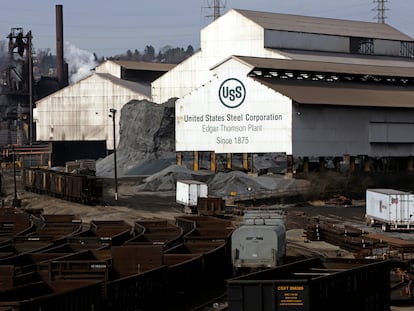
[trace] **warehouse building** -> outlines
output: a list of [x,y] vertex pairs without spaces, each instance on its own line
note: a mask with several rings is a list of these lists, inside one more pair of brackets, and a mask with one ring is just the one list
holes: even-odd
[[[114,146],[113,127],[113,120],[115,124],[116,132],[119,133],[119,121],[121,108],[131,100],[149,100],[151,93],[151,82],[166,72],[175,65],[169,64],[108,60],[95,68],[94,72],[89,76],[50,95],[36,102],[36,107],[34,111],[34,119],[36,123],[36,141],[48,141],[67,145],[61,150],[69,150],[81,141],[105,146],[105,150],[113,150]],[[115,109],[115,114],[110,113],[110,109]],[[116,136],[116,146],[119,141],[119,136]],[[81,157],[81,150],[76,154]],[[111,118],[115,115],[115,121]],[[83,145],[81,149],[85,149]]]
[[413,170],[414,138],[414,61],[414,39],[386,24],[290,15],[233,9],[206,27],[201,32],[201,50],[156,80],[152,84],[152,100],[161,103],[172,97],[178,97],[176,104],[176,150],[180,162],[183,153],[190,152],[194,157],[194,168],[198,169],[199,153],[206,152],[211,158],[211,169],[215,170],[216,154],[226,154],[230,169],[232,154],[243,154],[243,168],[250,169],[248,155],[264,153],[281,153],[286,155],[288,173],[292,172],[294,159],[302,159],[306,170],[308,159],[317,158],[323,163],[326,158],[334,159],[334,164],[346,160],[352,170],[361,159],[361,166],[368,171],[372,159],[397,159],[404,162],[407,169]]

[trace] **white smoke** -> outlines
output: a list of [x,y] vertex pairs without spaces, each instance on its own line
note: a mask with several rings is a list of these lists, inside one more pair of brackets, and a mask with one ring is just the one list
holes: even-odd
[[93,53],[85,50],[82,50],[73,45],[68,42],[65,42],[64,49],[64,54],[65,62],[68,63],[69,79],[69,84],[75,83],[80,80],[92,74],[91,70],[97,66],[98,64]]

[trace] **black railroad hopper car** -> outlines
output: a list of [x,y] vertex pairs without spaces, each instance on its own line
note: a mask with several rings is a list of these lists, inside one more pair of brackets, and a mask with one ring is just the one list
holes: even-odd
[[242,310],[247,311],[272,311],[287,310],[329,311],[333,310],[344,311],[354,310],[369,311],[388,311],[390,307],[390,261],[383,261],[330,258],[313,258],[234,278],[227,281],[228,305],[228,311]]
[[[0,281],[5,285],[0,287],[0,309],[27,310],[130,310],[134,309],[147,310],[169,309],[172,303],[179,305],[183,296],[195,294],[197,289],[204,293],[203,289],[215,286],[214,282],[224,285],[227,275],[218,272],[231,260],[226,254],[227,244],[226,239],[212,240],[210,235],[204,239],[191,239],[184,241],[181,236],[177,239],[177,232],[182,233],[181,228],[173,230],[174,234],[170,235],[171,231],[175,224],[144,220],[136,222],[144,232],[153,230],[156,236],[166,228],[168,236],[173,236],[175,242],[167,248],[163,243],[126,243],[137,231],[123,221],[92,221],[89,229],[66,236],[57,243],[52,236],[36,235],[36,231],[28,236],[12,236],[13,241],[17,238],[27,242],[26,246],[21,245],[19,249],[9,253],[0,262]],[[38,229],[53,224],[63,224],[78,225],[77,218],[72,215],[58,216],[46,215],[38,220]],[[12,250],[12,243],[8,247]]]
[[79,311],[104,310],[103,306],[104,304],[102,292],[103,290],[103,283],[89,280],[80,280],[70,281],[61,280],[52,282],[40,281],[8,290],[0,291],[0,310],[30,311],[34,310],[51,311],[59,310],[62,311]]
[[123,244],[132,237],[132,230],[131,226],[124,221],[120,221],[116,220],[112,221],[91,221],[89,229],[79,232],[70,236],[66,238],[66,241],[71,244],[77,244],[86,246],[89,245],[90,247],[95,249],[104,246],[118,246]]
[[177,245],[182,242],[183,230],[182,228],[166,220],[140,220],[135,222],[134,227],[134,237],[129,240],[125,242],[125,245],[135,244],[146,245],[162,245],[166,249],[171,247]]
[[31,220],[30,215],[22,212],[13,208],[2,208],[0,215],[0,247],[6,244],[10,244],[12,238],[17,235],[25,235],[29,233],[34,231],[34,224]]
[[95,176],[80,174],[74,174],[39,168],[25,168],[23,171],[24,190],[49,195],[55,197],[84,204],[96,204],[102,201],[103,193],[103,181]]

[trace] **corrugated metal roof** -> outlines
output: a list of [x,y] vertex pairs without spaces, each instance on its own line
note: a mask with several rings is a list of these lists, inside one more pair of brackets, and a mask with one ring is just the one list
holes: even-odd
[[177,65],[175,64],[159,63],[135,61],[119,60],[110,60],[113,62],[124,68],[129,69],[135,70],[156,71],[164,71],[166,72],[170,70]]
[[308,51],[291,50],[273,49],[269,49],[279,54],[283,57],[288,59],[297,60],[317,61],[350,64],[364,65],[381,66],[404,67],[414,67],[414,61],[410,58],[390,56],[390,57],[385,56],[363,55],[359,54],[337,53],[328,52]]
[[377,87],[371,86],[350,84],[309,82],[297,81],[289,83],[283,83],[279,80],[274,79],[256,78],[256,80],[270,88],[290,98],[299,103],[304,104],[338,105],[353,106],[394,107],[414,108],[414,87],[401,87],[385,86]]
[[113,83],[118,85],[129,89],[132,91],[139,93],[148,97],[152,96],[151,95],[151,87],[150,85],[146,85],[139,83],[133,82],[126,80],[120,79],[115,77],[110,74],[100,73],[94,73],[97,75],[112,82]]
[[362,59],[360,62],[352,63],[352,59],[340,59],[344,61],[350,60],[346,63],[340,63],[325,61],[322,60],[326,58],[321,57],[319,61],[295,60],[286,59],[264,58],[240,56],[235,56],[233,57],[254,68],[274,70],[281,69],[285,70],[321,72],[354,74],[387,76],[398,77],[414,77],[414,62],[410,60],[404,61],[399,60],[398,62],[392,60],[381,58],[374,61],[371,57],[369,64],[364,63]]
[[272,13],[234,9],[239,13],[249,19],[266,29],[271,30],[281,30],[298,32],[324,34],[342,36],[347,36],[383,39],[405,41],[413,41],[412,38],[389,25],[371,22],[355,21],[327,18],[312,17],[295,15]]

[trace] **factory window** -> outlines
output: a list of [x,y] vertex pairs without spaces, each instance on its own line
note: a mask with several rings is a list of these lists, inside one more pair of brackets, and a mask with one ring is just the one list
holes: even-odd
[[405,57],[414,57],[414,42],[406,42],[402,41],[401,44],[400,56]]
[[362,38],[358,37],[351,37],[350,40],[350,53],[355,54],[360,54],[373,55],[374,53],[374,48],[373,39]]

